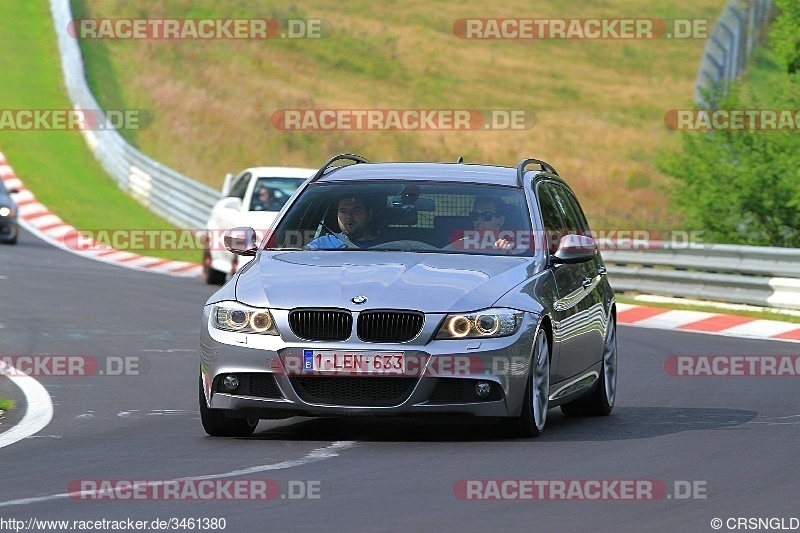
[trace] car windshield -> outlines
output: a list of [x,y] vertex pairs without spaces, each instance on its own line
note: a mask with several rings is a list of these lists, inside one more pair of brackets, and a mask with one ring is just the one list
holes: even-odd
[[534,246],[528,237],[531,228],[525,196],[521,189],[502,186],[453,183],[387,180],[378,182],[342,182],[313,184],[302,193],[263,244],[265,249],[348,250],[370,250],[489,255],[532,255]]
[[279,211],[292,195],[303,183],[308,178],[272,177],[259,177],[254,187],[250,207],[250,211]]

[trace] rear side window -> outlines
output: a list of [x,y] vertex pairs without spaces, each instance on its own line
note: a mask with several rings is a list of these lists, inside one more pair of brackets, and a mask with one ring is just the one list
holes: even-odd
[[555,252],[558,247],[561,238],[565,235],[571,234],[592,235],[585,216],[575,196],[567,189],[560,184],[552,182],[544,182],[539,185],[538,196],[542,212],[543,221],[548,240],[548,246],[551,252]]
[[591,231],[588,222],[582,209],[576,197],[568,190],[562,188],[565,196],[575,216],[576,226],[580,233],[584,235],[590,235]]

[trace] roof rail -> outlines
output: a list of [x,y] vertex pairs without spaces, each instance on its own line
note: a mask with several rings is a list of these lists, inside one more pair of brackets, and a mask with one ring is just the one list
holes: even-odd
[[538,164],[541,170],[552,174],[558,176],[557,172],[553,166],[541,160],[531,158],[527,158],[520,161],[517,168],[517,176],[519,185],[523,187],[523,179],[525,171],[525,167],[530,164]]
[[346,160],[352,161],[354,164],[365,163],[371,163],[369,160],[361,156],[354,154],[339,154],[329,159],[312,178],[311,182],[316,181],[322,177],[331,165],[337,161]]

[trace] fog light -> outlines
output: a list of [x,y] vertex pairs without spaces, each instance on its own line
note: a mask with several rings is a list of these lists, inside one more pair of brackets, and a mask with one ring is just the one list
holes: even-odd
[[225,388],[231,391],[238,389],[239,385],[239,379],[234,375],[228,375],[223,378],[222,384]]
[[491,390],[491,384],[487,382],[481,381],[476,384],[474,389],[477,396],[481,398],[485,398],[490,394]]

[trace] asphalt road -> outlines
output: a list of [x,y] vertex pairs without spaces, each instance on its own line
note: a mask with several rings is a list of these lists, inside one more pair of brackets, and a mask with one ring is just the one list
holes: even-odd
[[[712,531],[710,520],[737,517],[800,518],[797,443],[800,439],[800,397],[797,378],[672,377],[662,369],[668,355],[798,355],[798,345],[619,326],[619,389],[615,413],[604,419],[567,418],[551,409],[545,434],[536,440],[503,440],[487,425],[466,422],[371,419],[262,421],[252,439],[214,439],[202,432],[197,404],[198,336],[202,304],[213,290],[200,281],[136,272],[87,260],[52,248],[24,232],[17,247],[0,246],[0,355],[87,355],[106,362],[108,357],[139,361],[140,376],[37,377],[53,398],[54,416],[49,425],[37,434],[0,450],[0,519],[141,520],[200,517],[226,518],[226,531],[315,530],[338,531],[484,531],[513,528],[524,531]],[[276,480],[284,496],[301,482],[319,483],[319,498],[264,501],[85,501],[65,496],[70,481],[110,479],[161,480],[224,474],[223,479]],[[672,497],[652,501],[464,501],[453,495],[459,481],[484,479],[593,480],[654,480],[665,485]],[[678,499],[674,481],[696,482],[698,498]]]

